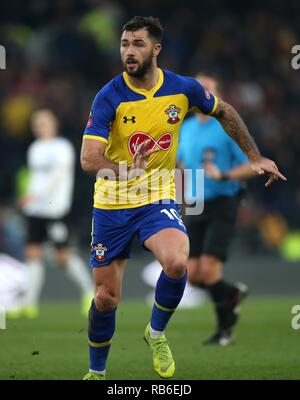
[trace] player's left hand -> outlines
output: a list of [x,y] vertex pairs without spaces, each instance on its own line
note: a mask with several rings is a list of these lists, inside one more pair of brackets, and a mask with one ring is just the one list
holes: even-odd
[[218,167],[214,164],[210,162],[206,162],[205,164],[204,162],[204,170],[206,174],[209,178],[217,180],[221,180],[222,177],[222,173]]
[[252,168],[257,174],[262,175],[267,173],[269,176],[269,178],[265,185],[266,187],[270,186],[273,182],[279,179],[284,180],[282,181],[287,181],[287,179],[284,175],[280,173],[277,166],[274,161],[271,160],[261,156],[260,158],[250,163]]

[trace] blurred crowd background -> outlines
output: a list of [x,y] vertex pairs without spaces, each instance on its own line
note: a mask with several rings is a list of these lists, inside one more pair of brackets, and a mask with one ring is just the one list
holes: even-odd
[[160,66],[184,75],[193,75],[200,71],[208,71],[218,74],[222,78],[224,98],[238,109],[264,155],[275,160],[279,168],[288,178],[288,183],[276,183],[269,189],[264,188],[265,177],[254,179],[248,185],[248,193],[240,212],[238,223],[239,241],[247,252],[269,252],[290,260],[300,259],[300,162],[300,120],[299,115],[300,93],[300,70],[292,70],[291,63],[293,46],[300,43],[300,0],[282,0],[244,2],[213,0],[208,1],[130,0],[12,0],[0,2],[0,42],[7,50],[7,69],[0,71],[0,155],[1,170],[0,191],[0,245],[2,250],[18,258],[22,258],[22,226],[16,204],[17,196],[22,187],[22,174],[26,159],[26,149],[33,139],[29,124],[32,111],[38,107],[52,107],[60,121],[60,133],[72,141],[77,150],[77,175],[72,216],[73,225],[77,240],[82,246],[88,246],[90,239],[90,224],[93,188],[93,178],[82,173],[79,164],[81,139],[94,95],[103,85],[122,70],[119,58],[119,38],[122,25],[134,15],[153,15],[160,18],[165,30]]

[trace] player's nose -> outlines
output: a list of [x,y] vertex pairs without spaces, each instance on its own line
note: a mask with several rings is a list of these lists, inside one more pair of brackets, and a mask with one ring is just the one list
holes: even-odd
[[135,52],[134,46],[130,45],[129,45],[126,50],[126,57],[134,57],[136,54],[136,50]]

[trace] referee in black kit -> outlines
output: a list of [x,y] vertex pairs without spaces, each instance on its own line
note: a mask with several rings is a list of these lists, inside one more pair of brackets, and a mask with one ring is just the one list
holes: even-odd
[[[185,220],[190,240],[190,257],[188,265],[188,278],[190,283],[208,290],[214,304],[217,317],[217,328],[215,333],[202,344],[217,344],[225,346],[230,344],[234,341],[233,328],[238,319],[238,306],[242,299],[247,295],[248,289],[246,285],[239,282],[234,284],[225,281],[222,277],[222,267],[228,256],[228,249],[234,235],[236,218],[241,196],[241,181],[249,178],[255,175],[248,162],[247,158],[237,145],[226,133],[216,119],[201,114],[190,118],[183,123],[180,133],[179,148],[177,156],[179,167],[190,169],[194,172],[185,182],[185,199],[190,202],[195,200],[196,190],[195,169],[204,169],[204,212],[199,215],[186,216]],[[220,97],[219,83],[216,77],[207,74],[200,74],[196,77],[208,92]]]

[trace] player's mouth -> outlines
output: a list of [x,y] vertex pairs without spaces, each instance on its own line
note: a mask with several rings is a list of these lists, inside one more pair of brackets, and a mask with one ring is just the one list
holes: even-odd
[[126,65],[131,68],[134,67],[138,66],[138,62],[135,60],[130,59],[132,60],[127,60]]

